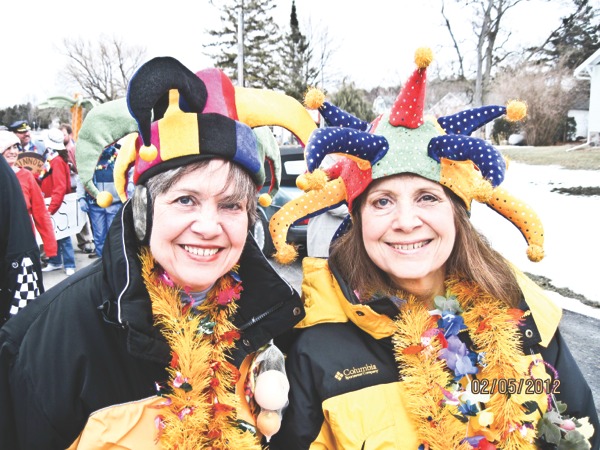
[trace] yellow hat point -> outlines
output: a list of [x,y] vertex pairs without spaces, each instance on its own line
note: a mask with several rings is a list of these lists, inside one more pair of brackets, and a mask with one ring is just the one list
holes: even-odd
[[267,207],[271,205],[272,201],[272,197],[267,193],[264,193],[259,196],[258,203],[263,207]]
[[150,162],[156,159],[158,152],[157,148],[152,144],[151,145],[142,147],[139,152],[139,155],[141,159],[145,161]]
[[289,264],[295,261],[298,255],[297,249],[293,246],[289,244],[285,243],[277,250],[274,256],[275,260],[279,263],[285,265]]
[[473,180],[473,198],[481,203],[487,203],[491,199],[493,192],[493,188],[491,184],[487,181],[482,178],[478,180]]
[[111,193],[106,191],[102,191],[97,195],[96,199],[96,203],[102,208],[106,208],[111,205],[113,201],[113,197]]
[[527,251],[527,255],[529,259],[533,262],[537,262],[541,261],[544,257],[544,251],[542,247],[539,245],[533,244],[528,247]]
[[506,109],[507,109],[506,115],[508,120],[512,122],[521,120],[526,117],[527,111],[527,106],[524,102],[516,100],[512,100],[507,103]]
[[304,191],[306,191],[308,187],[308,185],[307,174],[301,174],[303,175],[299,175],[296,179],[296,186],[300,189]]
[[317,109],[322,106],[325,99],[325,94],[319,89],[315,88],[311,88],[305,93],[304,104],[308,109]]
[[301,175],[296,179],[296,183],[297,187],[307,192],[312,190],[316,190],[321,189],[325,186],[328,181],[328,177],[326,173],[321,169],[316,169],[311,173],[306,173]]
[[416,50],[415,55],[415,62],[419,69],[425,69],[430,65],[433,60],[433,53],[430,47],[421,47]]

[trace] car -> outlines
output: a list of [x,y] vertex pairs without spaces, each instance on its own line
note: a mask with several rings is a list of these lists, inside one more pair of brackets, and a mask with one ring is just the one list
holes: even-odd
[[[269,230],[269,222],[272,217],[284,204],[305,193],[296,186],[296,178],[306,171],[306,163],[304,159],[304,148],[298,145],[282,145],[280,149],[282,171],[279,190],[273,198],[270,206],[264,207],[259,204],[257,208],[258,218],[253,226],[252,233],[260,248],[267,257],[271,257],[275,250]],[[301,252],[306,249],[308,218],[293,224],[289,229],[287,236],[287,242],[298,246]],[[265,166],[266,180],[258,195],[268,192],[271,180],[269,167],[267,162]]]

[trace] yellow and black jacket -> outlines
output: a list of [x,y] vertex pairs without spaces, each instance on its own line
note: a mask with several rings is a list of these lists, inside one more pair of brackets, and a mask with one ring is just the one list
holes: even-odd
[[[297,325],[298,335],[287,357],[287,371],[290,382],[290,403],[285,412],[281,430],[272,440],[271,449],[420,449],[420,445],[411,411],[406,407],[404,383],[400,379],[398,364],[395,359],[392,338],[398,309],[390,299],[384,298],[360,305],[354,295],[324,259],[305,258],[303,262],[304,277],[302,291],[306,313],[305,319]],[[565,401],[570,409],[566,413],[577,418],[587,416],[598,431],[598,419],[590,390],[558,331],[561,310],[545,297],[540,289],[525,276],[519,275],[525,298],[520,309],[532,311],[519,326],[525,358],[539,358],[539,354],[557,369],[561,378],[559,400]],[[598,448],[599,442],[596,431],[593,448]],[[537,376],[548,376],[542,371]],[[544,398],[535,400],[545,403]]]

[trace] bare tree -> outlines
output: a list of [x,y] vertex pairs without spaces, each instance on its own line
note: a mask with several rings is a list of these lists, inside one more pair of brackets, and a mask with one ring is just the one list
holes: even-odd
[[67,38],[63,40],[64,52],[68,59],[64,75],[68,81],[79,87],[87,97],[101,103],[123,97],[126,93],[128,83],[137,68],[144,61],[146,49],[141,47],[127,45],[118,37],[101,36],[98,40],[84,40],[80,38]]
[[319,24],[313,24],[310,19],[307,23],[308,34],[307,38],[313,51],[313,61],[317,68],[320,78],[317,83],[323,90],[325,85],[329,82],[331,78],[338,74],[333,74],[327,73],[327,71],[331,57],[334,55],[339,48],[339,44],[335,42],[329,33],[328,28]]
[[[524,0],[453,0],[459,2],[462,12],[460,17],[473,17],[471,24],[476,40],[476,67],[474,101],[474,106],[481,106],[484,102],[484,95],[490,83],[493,68],[501,63],[509,54],[503,47],[511,32],[501,32],[502,20],[507,11],[522,2]],[[465,72],[464,67],[466,45],[456,39],[452,21],[446,11],[446,4],[451,0],[442,0],[441,12],[450,35],[459,61],[458,77],[464,77]]]
[[550,69],[543,70],[538,66],[531,64],[515,68],[507,69],[496,77],[494,83],[494,93],[507,101],[513,99],[517,99],[525,101],[527,105],[527,116],[522,125],[521,129],[525,134],[528,145],[541,146],[554,144],[564,139],[564,129],[567,122],[567,114],[580,90],[573,78],[572,70],[564,64],[560,64]]

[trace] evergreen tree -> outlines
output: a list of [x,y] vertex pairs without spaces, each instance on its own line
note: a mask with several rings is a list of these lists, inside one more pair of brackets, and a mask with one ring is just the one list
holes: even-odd
[[342,109],[365,121],[370,122],[375,119],[375,114],[371,105],[366,100],[365,92],[356,88],[353,83],[348,84],[344,81],[339,91],[332,95],[332,103]]
[[284,71],[283,78],[285,80],[284,89],[286,94],[291,96],[302,102],[306,91],[309,86],[314,86],[315,82],[319,75],[319,70],[312,65],[312,59],[313,52],[307,38],[301,33],[298,22],[295,1],[293,1],[290,18],[290,30],[284,38],[284,44],[281,50],[281,55],[283,70]]
[[241,7],[243,11],[243,54],[244,86],[257,88],[278,89],[282,86],[279,56],[279,48],[281,40],[279,28],[273,21],[271,10],[275,7],[274,0],[224,0],[219,3],[222,26],[221,30],[210,30],[209,34],[214,37],[216,41],[204,46],[214,48],[213,52],[208,53],[215,61],[215,65],[221,69],[234,81],[238,79],[238,14]]
[[592,6],[588,0],[573,0],[574,11],[562,19],[560,26],[550,34],[546,40],[540,47],[529,49],[531,53],[530,60],[540,64],[553,66],[560,64],[571,69],[575,68],[579,65],[600,47],[600,11]]

